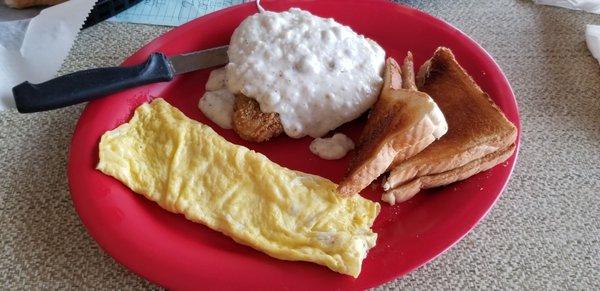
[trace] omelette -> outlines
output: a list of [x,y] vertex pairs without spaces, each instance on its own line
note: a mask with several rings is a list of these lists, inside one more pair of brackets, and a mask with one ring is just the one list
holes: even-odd
[[184,215],[187,219],[205,225],[230,237],[237,242],[251,247],[278,259],[294,261],[308,261],[329,267],[333,271],[357,277],[369,249],[375,246],[377,235],[371,227],[380,209],[379,204],[365,199],[358,194],[344,199],[336,193],[336,184],[325,178],[285,168],[271,161],[261,154],[227,141],[208,126],[191,119],[162,99],[158,98],[138,107],[130,121],[104,134],[99,145],[99,162],[96,168],[104,173],[117,179],[134,191],[155,202],[168,211]]

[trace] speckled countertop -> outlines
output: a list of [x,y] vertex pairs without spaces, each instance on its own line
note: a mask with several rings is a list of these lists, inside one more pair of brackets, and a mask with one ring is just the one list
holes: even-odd
[[[485,220],[453,248],[430,263],[406,276],[379,287],[383,289],[480,289],[600,289],[600,118],[600,67],[587,50],[584,41],[584,24],[600,23],[600,15],[591,14],[535,5],[525,0],[487,1],[418,1],[414,0],[407,3],[448,21],[474,38],[496,59],[512,84],[520,107],[522,122],[522,146],[517,167],[507,189]],[[21,115],[14,111],[0,112],[0,289],[149,289],[158,288],[119,265],[100,249],[87,233],[74,210],[68,191],[66,172],[67,150],[74,127],[83,107],[82,105],[45,113]],[[60,73],[100,66],[116,65],[137,49],[170,28],[118,23],[102,23],[80,34]]]

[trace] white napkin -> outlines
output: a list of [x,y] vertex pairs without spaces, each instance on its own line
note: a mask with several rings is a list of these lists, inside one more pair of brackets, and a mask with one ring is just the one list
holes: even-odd
[[577,10],[581,10],[592,13],[600,14],[600,0],[532,0],[537,4],[556,6],[571,9]]
[[0,111],[9,108],[15,108],[11,88],[16,85],[26,80],[35,83],[42,82],[54,77],[68,53],[78,32],[94,4],[96,0],[71,0],[64,3],[44,9],[36,16],[30,19],[15,20],[0,22]]
[[593,56],[598,60],[600,65],[600,25],[587,25],[586,28],[586,42],[589,49]]

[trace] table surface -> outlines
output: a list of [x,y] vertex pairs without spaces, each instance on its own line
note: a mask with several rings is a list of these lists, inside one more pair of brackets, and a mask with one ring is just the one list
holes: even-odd
[[[505,289],[600,289],[600,176],[600,66],[585,47],[584,24],[600,23],[600,15],[534,5],[528,0],[494,1],[411,1],[405,2],[446,20],[474,38],[497,60],[513,87],[519,104],[522,120],[522,146],[516,169],[508,187],[488,216],[458,244],[432,262],[405,276],[380,287],[384,289],[500,288]],[[86,232],[75,211],[69,196],[66,173],[67,153],[72,131],[84,106],[80,105],[50,112],[22,115],[13,110],[0,113],[0,243],[0,289],[153,289],[159,288],[127,270],[102,251]],[[141,46],[169,29],[164,27],[115,23],[103,23],[81,32],[59,74],[93,67],[116,65]]]

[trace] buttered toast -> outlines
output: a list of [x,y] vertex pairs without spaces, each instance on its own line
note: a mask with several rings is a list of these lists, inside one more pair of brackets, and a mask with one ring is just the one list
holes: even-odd
[[481,89],[458,63],[449,48],[438,48],[433,57],[420,68],[417,78],[418,88],[432,97],[441,109],[448,123],[448,132],[440,139],[434,142],[418,154],[408,159],[399,158],[394,161],[389,175],[383,186],[385,191],[384,200],[392,204],[398,202],[405,201],[423,189],[444,185],[467,178],[475,174],[488,169],[506,160],[514,152],[517,129],[504,115],[492,100]]
[[431,97],[416,89],[412,57],[410,51],[401,68],[392,58],[388,58],[385,66],[383,87],[378,100],[372,108],[365,126],[358,142],[355,154],[351,161],[346,175],[339,185],[338,190],[341,195],[346,196],[358,193],[376,179],[387,170],[394,160],[405,159],[421,151],[435,140],[441,137],[447,130],[447,124],[442,113]]

